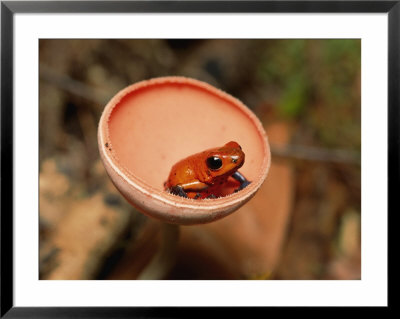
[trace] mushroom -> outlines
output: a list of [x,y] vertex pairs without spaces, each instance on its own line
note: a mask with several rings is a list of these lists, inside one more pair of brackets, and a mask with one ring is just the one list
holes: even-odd
[[[98,133],[99,152],[107,172],[116,187],[131,204],[144,214],[169,224],[190,225],[212,222],[228,215],[247,202],[256,192],[266,178],[270,164],[270,150],[265,131],[257,117],[242,102],[228,94],[206,83],[186,77],[172,76],[151,79],[130,85],[115,95],[106,106],[99,122]],[[245,153],[245,163],[239,170],[252,183],[243,189],[223,197],[197,200],[174,195],[164,191],[164,184],[173,165],[181,159],[206,149],[224,145],[230,141],[237,141]]]

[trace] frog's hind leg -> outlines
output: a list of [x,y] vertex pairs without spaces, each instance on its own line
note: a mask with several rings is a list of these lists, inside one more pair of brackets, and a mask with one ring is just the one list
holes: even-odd
[[237,192],[243,189],[248,186],[251,182],[246,179],[240,172],[236,171],[233,175],[232,173],[232,177],[239,182],[240,182],[240,184],[239,188],[234,191]]
[[186,198],[188,198],[187,194],[184,190],[180,185],[175,185],[177,186],[174,186],[168,189],[170,193]]

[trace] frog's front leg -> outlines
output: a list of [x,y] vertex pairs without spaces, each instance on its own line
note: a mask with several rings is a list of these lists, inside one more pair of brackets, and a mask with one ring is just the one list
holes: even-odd
[[[168,190],[173,194],[183,197],[188,198],[187,192],[200,192],[209,187],[208,185],[199,181],[196,181],[188,183],[175,185]],[[201,194],[197,193],[195,199],[199,198]]]
[[240,184],[239,188],[234,191],[237,192],[243,189],[251,183],[251,182],[246,179],[240,172],[236,171],[233,175],[232,173],[232,177],[239,182],[240,182]]

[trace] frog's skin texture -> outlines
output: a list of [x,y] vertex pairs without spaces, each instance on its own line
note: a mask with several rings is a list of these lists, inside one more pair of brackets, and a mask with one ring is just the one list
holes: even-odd
[[202,198],[216,198],[218,193],[218,189],[224,186],[227,182],[229,177],[232,177],[241,184],[235,191],[239,191],[251,183],[237,170],[244,165],[245,155],[238,143],[231,141],[223,146],[206,150],[202,152],[192,155],[180,161],[173,166],[167,180],[164,184],[165,189],[171,193],[179,196],[197,199]]

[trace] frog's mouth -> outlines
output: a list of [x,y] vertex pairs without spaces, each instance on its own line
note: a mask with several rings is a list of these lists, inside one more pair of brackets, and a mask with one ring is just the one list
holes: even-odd
[[242,158],[237,158],[235,162],[234,162],[232,158],[230,165],[231,167],[222,175],[225,176],[230,176],[235,172],[242,167],[244,163],[244,159]]

